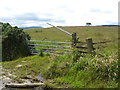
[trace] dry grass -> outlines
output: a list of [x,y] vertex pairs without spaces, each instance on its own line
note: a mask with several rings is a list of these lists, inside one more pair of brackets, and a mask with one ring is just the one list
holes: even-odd
[[[79,36],[81,41],[85,41],[85,39],[90,37],[93,38],[94,41],[96,42],[108,40],[114,40],[118,38],[118,27],[111,27],[95,26],[70,26],[68,27],[60,27],[63,29],[70,32],[71,33],[76,32],[78,36]],[[37,40],[46,40],[61,41],[69,41],[71,40],[71,36],[68,35],[63,32],[60,31],[55,28],[51,27],[53,28],[45,28],[37,29],[33,29],[23,30],[28,33],[29,33],[32,39]]]

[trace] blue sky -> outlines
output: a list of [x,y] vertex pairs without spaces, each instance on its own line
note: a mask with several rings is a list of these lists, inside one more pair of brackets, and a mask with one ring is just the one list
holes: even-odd
[[50,27],[45,23],[50,23],[57,26],[82,26],[86,25],[86,22],[91,22],[93,26],[94,25],[113,24],[117,24],[118,20],[118,1],[120,0],[1,0],[0,3],[1,3],[0,8],[0,22],[8,22],[13,25],[16,26],[22,27],[25,26],[37,26]]

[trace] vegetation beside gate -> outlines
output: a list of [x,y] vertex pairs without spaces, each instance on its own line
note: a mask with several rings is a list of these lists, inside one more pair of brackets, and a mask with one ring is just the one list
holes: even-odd
[[22,57],[30,55],[30,51],[27,45],[27,43],[26,39],[30,39],[30,36],[23,31],[23,29],[16,27],[18,26],[13,27],[8,23],[1,23],[2,33],[2,61],[7,61],[16,59]]

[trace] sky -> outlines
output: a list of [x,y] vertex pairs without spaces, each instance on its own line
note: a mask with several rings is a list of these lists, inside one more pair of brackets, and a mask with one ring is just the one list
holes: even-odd
[[4,22],[5,23],[7,22],[14,26],[22,27],[33,26],[37,26],[48,27],[50,26],[45,23],[50,23],[56,26],[85,26],[87,22],[90,22],[93,26],[96,25],[103,25],[118,24],[118,4],[119,0],[0,0],[0,22]]

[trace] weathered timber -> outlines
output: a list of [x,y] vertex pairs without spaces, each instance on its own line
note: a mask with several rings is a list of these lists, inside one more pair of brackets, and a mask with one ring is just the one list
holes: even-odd
[[88,53],[92,54],[96,54],[95,53],[93,45],[92,38],[88,38],[87,40],[86,38],[87,47],[88,45]]
[[[70,52],[65,52],[55,51],[43,50],[42,51],[42,52],[47,53],[56,53],[59,54],[68,53]],[[31,53],[34,54],[38,54],[39,52],[39,50],[35,50]]]
[[70,48],[70,46],[66,46],[56,45],[49,45],[37,44],[27,44],[31,46],[37,45],[35,46],[43,46],[56,47],[61,47]]
[[[45,50],[41,50],[44,52],[50,52],[55,53],[59,53],[61,51],[55,51]],[[33,52],[40,52],[40,50],[33,50]],[[64,52],[66,51],[63,52],[66,53],[70,51],[68,51]]]
[[77,49],[88,49],[88,47],[84,47],[76,46]]
[[49,48],[37,47],[31,47],[34,48],[39,48],[45,50],[56,50],[67,51],[71,51],[73,50],[65,49],[59,49]]
[[73,33],[72,36],[72,48],[76,48],[76,44],[77,40],[76,33]]
[[60,43],[67,44],[71,44],[71,42],[61,42],[49,41],[43,41],[31,40],[27,41],[30,42],[39,42],[43,43],[41,42],[48,43]]
[[105,44],[103,43],[113,42],[109,40],[110,41],[106,41],[94,43],[92,44],[103,44],[101,43]]
[[49,23],[46,23],[49,25],[54,27],[63,32],[64,32],[69,35],[73,35],[71,33],[58,27],[53,25]]
[[10,88],[32,88],[40,86],[38,87],[44,87],[46,85],[43,83],[26,83],[20,84],[12,83],[10,84],[6,84],[5,87]]
[[76,41],[76,43],[79,43],[83,45],[87,43],[86,42]]
[[43,50],[43,52],[47,52],[54,53],[59,53],[57,54],[61,53],[59,54],[64,53],[70,53],[68,52],[63,52],[55,51]]
[[77,51],[80,53],[87,53],[89,52],[81,51]]

